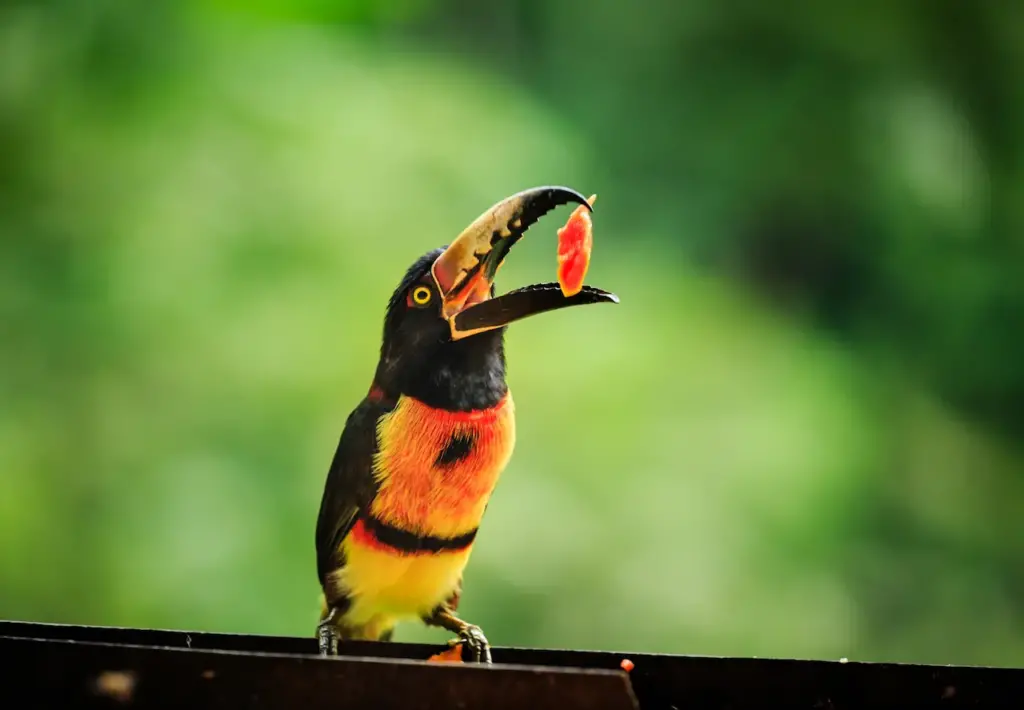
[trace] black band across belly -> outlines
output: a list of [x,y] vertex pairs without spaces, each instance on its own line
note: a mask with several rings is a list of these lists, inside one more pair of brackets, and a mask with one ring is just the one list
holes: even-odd
[[446,551],[459,551],[468,547],[474,542],[478,529],[474,529],[467,533],[450,538],[422,535],[398,528],[382,521],[371,515],[367,515],[363,520],[366,529],[379,543],[403,552],[410,553],[423,552],[436,553]]

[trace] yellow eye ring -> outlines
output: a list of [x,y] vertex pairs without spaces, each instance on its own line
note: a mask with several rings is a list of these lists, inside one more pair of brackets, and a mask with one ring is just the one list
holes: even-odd
[[412,299],[415,304],[422,306],[428,304],[431,299],[431,290],[425,286],[417,286],[412,293]]

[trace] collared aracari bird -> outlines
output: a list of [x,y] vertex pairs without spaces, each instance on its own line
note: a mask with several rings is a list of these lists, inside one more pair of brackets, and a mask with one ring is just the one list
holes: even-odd
[[542,187],[523,191],[493,205],[447,246],[427,252],[410,267],[387,304],[379,362],[368,393],[348,417],[326,479],[316,529],[317,568],[323,595],[317,634],[321,655],[335,655],[340,639],[390,640],[397,621],[414,618],[458,635],[473,661],[490,663],[489,645],[480,628],[457,617],[463,574],[492,491],[511,456],[515,440],[514,405],[507,384],[503,337],[508,324],[532,315],[570,306],[619,301],[614,294],[588,286],[566,298],[556,282],[529,286],[495,297],[494,275],[511,248],[540,217],[561,204],[576,203],[591,208],[584,196],[565,187]]

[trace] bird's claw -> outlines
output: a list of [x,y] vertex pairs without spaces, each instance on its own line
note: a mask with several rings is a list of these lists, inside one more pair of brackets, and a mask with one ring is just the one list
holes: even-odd
[[489,643],[479,626],[467,625],[460,633],[460,639],[449,642],[454,645],[464,642],[469,651],[472,662],[486,664],[492,664],[492,659]]
[[332,624],[328,620],[318,624],[317,631],[319,650],[320,656],[334,656],[338,655],[338,635]]

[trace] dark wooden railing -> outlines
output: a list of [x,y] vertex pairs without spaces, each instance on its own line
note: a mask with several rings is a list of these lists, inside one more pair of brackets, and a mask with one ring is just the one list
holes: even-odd
[[[906,665],[831,661],[742,659],[494,647],[492,667],[424,661],[442,648],[418,644],[357,642],[343,644],[338,658],[319,658],[314,639],[103,627],[89,627],[0,621],[1,708],[221,708],[329,710],[400,708],[404,710],[567,710],[586,708],[596,710],[748,710],[774,708],[793,710],[857,710],[931,708],[1024,708],[1024,669]],[[619,665],[627,657],[634,665],[628,675]]]

